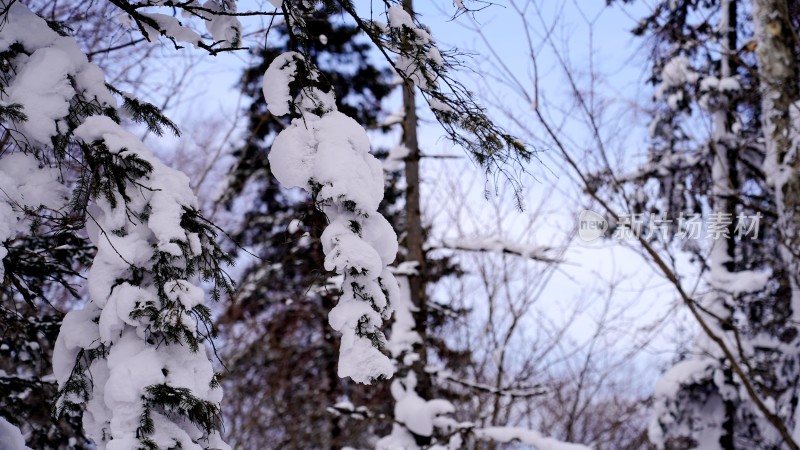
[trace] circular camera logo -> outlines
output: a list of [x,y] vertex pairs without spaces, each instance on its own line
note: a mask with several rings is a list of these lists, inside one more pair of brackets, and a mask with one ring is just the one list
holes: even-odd
[[590,242],[602,237],[609,228],[608,223],[602,215],[590,210],[585,210],[580,213],[578,220],[578,237],[585,242]]

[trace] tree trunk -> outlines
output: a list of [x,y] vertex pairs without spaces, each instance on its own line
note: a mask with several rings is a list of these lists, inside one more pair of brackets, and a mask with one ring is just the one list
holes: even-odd
[[[731,328],[732,305],[726,302],[731,298],[725,292],[730,272],[734,271],[736,252],[735,227],[737,205],[736,196],[738,189],[736,162],[737,144],[731,133],[735,105],[726,94],[721,94],[718,108],[714,113],[714,136],[712,142],[712,199],[714,212],[730,219],[726,237],[713,241],[710,264],[712,285],[717,293],[711,303],[707,307],[721,319],[721,326],[723,330]],[[734,70],[731,56],[737,47],[737,33],[736,24],[737,0],[722,0],[720,12],[720,32],[722,36],[721,42],[720,79],[734,75]],[[736,406],[732,400],[724,400],[725,420],[722,425],[722,435],[719,440],[720,447],[725,450],[735,450],[734,438]],[[729,385],[734,385],[731,369],[725,371],[725,382]]]
[[[416,325],[416,330],[421,339],[421,346],[418,350],[419,358],[412,367],[417,377],[418,383],[416,390],[420,397],[427,400],[431,398],[431,387],[430,378],[424,371],[427,361],[426,343],[427,339],[427,302],[425,281],[426,265],[424,250],[424,234],[421,217],[420,200],[420,178],[419,174],[420,154],[417,134],[416,89],[412,81],[406,80],[403,85],[404,120],[403,125],[403,145],[409,150],[405,161],[406,195],[406,233],[405,244],[407,251],[406,261],[416,262],[417,274],[409,276],[411,301],[417,310],[413,312]],[[413,17],[413,0],[403,0],[403,8]]]
[[[769,183],[774,190],[777,218],[777,229],[780,234],[781,256],[788,276],[791,292],[791,312],[786,325],[795,328],[800,319],[800,231],[800,159],[797,154],[800,131],[796,122],[800,122],[800,113],[797,102],[800,98],[797,45],[797,36],[793,33],[788,0],[753,0],[752,4],[762,105],[761,118],[763,125],[766,153],[765,172]],[[782,396],[781,404],[796,405],[798,401],[798,387],[790,382],[789,389]],[[780,415],[787,427],[797,426],[800,408]],[[785,362],[784,369],[791,371],[796,364],[797,353],[784,355]],[[788,430],[780,430],[790,448],[798,449],[797,443],[786,437]],[[792,345],[796,345],[798,339],[795,331]]]
[[797,115],[798,87],[798,59],[796,54],[786,0],[753,0],[753,14],[756,33],[758,68],[762,94],[762,111],[766,148],[766,174],[775,191],[778,221],[783,247],[782,256],[790,275],[793,317],[795,323],[800,317],[800,306],[798,293],[800,270],[798,255],[800,248],[800,235],[798,228],[800,221],[800,163],[794,141],[799,132],[792,127],[792,108]]

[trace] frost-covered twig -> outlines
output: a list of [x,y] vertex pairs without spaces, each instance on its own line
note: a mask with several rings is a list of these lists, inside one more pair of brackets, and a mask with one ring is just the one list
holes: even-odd
[[[718,334],[716,328],[703,313],[699,306],[698,300],[685,290],[678,275],[664,257],[660,255],[651,242],[647,241],[644,237],[638,235],[637,239],[645,254],[650,258],[657,268],[674,287],[681,301],[685,304],[705,335],[717,346],[742,384],[746,394],[753,402],[756,408],[784,438],[789,437],[788,442],[792,442],[788,430],[780,417],[770,410],[747,372],[738,361],[735,350],[731,347],[724,337]],[[549,120],[537,109],[535,113],[538,120],[543,126],[561,154],[580,181],[584,185],[589,196],[595,201],[614,219],[618,220],[621,215],[614,207],[593,188],[588,174],[579,166],[577,161],[572,157],[564,143]]]

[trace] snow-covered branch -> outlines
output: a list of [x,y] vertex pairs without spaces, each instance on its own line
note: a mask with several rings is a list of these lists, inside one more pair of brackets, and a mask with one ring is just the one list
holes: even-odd
[[326,269],[334,271],[343,277],[341,298],[329,316],[331,326],[342,334],[338,375],[363,383],[392,376],[394,369],[392,363],[382,352],[384,338],[381,329],[382,323],[391,313],[390,300],[396,297],[398,289],[396,280],[386,267],[394,260],[397,250],[397,238],[389,223],[377,210],[383,196],[383,173],[381,163],[370,154],[370,143],[364,128],[352,119],[337,111],[333,94],[312,86],[319,76],[311,62],[298,52],[287,52],[275,59],[266,71],[264,81],[264,95],[271,113],[276,116],[294,115],[291,124],[276,137],[269,158],[274,175],[284,187],[300,187],[311,193],[317,206],[326,214],[330,223],[321,236]]
[[0,442],[2,442],[4,450],[31,450],[25,445],[25,441],[23,436],[19,429],[0,416]]
[[519,243],[498,238],[479,238],[469,239],[465,238],[463,239],[444,239],[441,244],[427,247],[433,250],[454,250],[461,251],[495,253],[514,255],[519,257],[536,261],[551,263],[558,263],[564,261],[553,253],[558,253],[558,249],[545,246],[532,246]]
[[[154,42],[163,36],[179,48],[181,43],[188,44],[205,50],[214,55],[220,52],[239,49],[242,37],[242,26],[237,17],[252,15],[274,15],[270,12],[257,12],[237,13],[236,0],[209,0],[201,4],[195,0],[178,2],[166,1],[148,1],[133,3],[126,0],[110,0],[111,3],[121,9],[132,23],[148,41]],[[204,39],[202,35],[187,23],[191,18],[199,18],[203,23],[212,40]],[[153,8],[170,7],[170,13],[173,7],[181,11],[184,23],[172,15],[154,12]]]

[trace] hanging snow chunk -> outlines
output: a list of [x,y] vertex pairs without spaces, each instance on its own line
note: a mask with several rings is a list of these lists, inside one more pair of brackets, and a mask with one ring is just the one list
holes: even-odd
[[392,362],[382,351],[384,339],[381,329],[382,321],[391,315],[389,299],[398,293],[397,281],[385,268],[396,258],[397,238],[390,225],[377,211],[383,196],[383,170],[379,161],[370,153],[370,142],[365,130],[354,120],[337,111],[333,94],[313,87],[302,88],[297,99],[292,98],[290,85],[298,76],[300,64],[310,80],[317,80],[318,74],[308,69],[301,55],[289,51],[276,58],[265,72],[263,90],[270,112],[275,115],[300,114],[276,138],[269,154],[270,165],[277,180],[285,187],[301,187],[311,194],[331,223],[321,235],[326,270],[333,270],[343,278],[341,299],[329,316],[330,325],[342,334],[338,375],[364,383],[383,377],[390,377],[394,370]]

